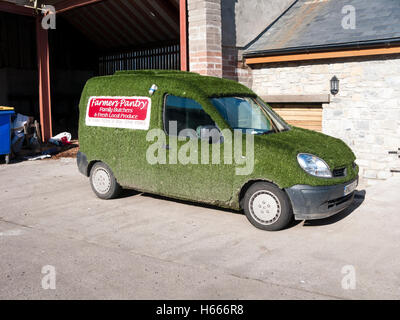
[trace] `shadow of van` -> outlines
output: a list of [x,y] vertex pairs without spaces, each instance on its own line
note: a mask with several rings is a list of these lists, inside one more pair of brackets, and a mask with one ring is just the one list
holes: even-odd
[[[200,203],[168,197],[155,194],[144,193],[140,192],[130,189],[123,189],[119,197],[117,198],[124,198],[141,195],[140,196],[152,198],[161,200],[170,201],[187,205],[228,212],[235,214],[243,214],[243,210],[238,211],[236,210],[223,208],[210,204]],[[312,220],[304,221],[304,226],[308,227],[328,225],[332,224],[344,219],[350,215],[364,202],[366,194],[366,190],[356,190],[354,199],[353,203],[349,207],[337,214],[328,218],[316,220]],[[302,220],[296,220],[285,229],[289,229],[303,222]]]
[[196,202],[188,200],[184,200],[165,196],[156,194],[152,194],[144,192],[140,192],[130,189],[123,189],[121,193],[118,197],[117,199],[119,198],[123,198],[140,195],[140,196],[145,197],[161,200],[167,201],[171,201],[177,203],[193,206],[199,207],[207,209],[211,209],[216,210],[228,212],[235,214],[244,214],[242,213],[244,212],[226,208],[223,208],[215,205],[204,203]]

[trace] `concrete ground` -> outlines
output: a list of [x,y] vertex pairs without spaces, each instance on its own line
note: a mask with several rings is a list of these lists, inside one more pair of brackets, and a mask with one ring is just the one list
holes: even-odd
[[[96,198],[91,190],[88,179],[78,173],[74,159],[63,159],[0,165],[0,299],[359,299],[400,298],[400,216],[399,177],[358,192],[356,201],[350,209],[332,218],[311,222],[301,222],[286,230],[273,233],[260,231],[250,225],[244,215],[233,212],[170,200],[150,195],[125,192],[122,198],[110,201],[103,201]],[[42,288],[44,265],[55,267],[55,290]],[[348,284],[356,285],[353,290]]]

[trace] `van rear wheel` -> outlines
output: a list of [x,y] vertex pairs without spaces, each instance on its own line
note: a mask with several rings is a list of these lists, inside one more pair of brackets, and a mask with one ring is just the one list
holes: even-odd
[[98,197],[102,199],[112,199],[118,196],[121,190],[120,186],[117,182],[111,170],[105,163],[101,162],[96,162],[93,166],[90,172],[90,182],[92,189],[96,195]]
[[293,214],[290,202],[285,192],[274,185],[266,182],[257,182],[250,187],[245,194],[244,199],[244,211],[249,221],[256,227],[263,230],[272,231],[277,231],[285,228],[293,221]]

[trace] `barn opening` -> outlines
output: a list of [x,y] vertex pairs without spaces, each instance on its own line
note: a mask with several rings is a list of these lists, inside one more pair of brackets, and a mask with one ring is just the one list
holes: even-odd
[[[180,0],[57,0],[39,1],[38,8],[41,4],[54,6],[56,10],[56,29],[42,30],[40,23],[42,15],[34,10],[22,6],[24,0],[11,0],[16,3],[0,1],[0,80],[3,85],[0,94],[0,104],[14,107],[16,112],[34,117],[41,122],[43,137],[46,140],[59,132],[68,131],[77,139],[79,99],[84,85],[89,78],[100,75],[109,75],[119,70],[162,69],[186,69],[186,31],[181,32],[181,28],[186,26],[186,1]],[[26,4],[31,5],[27,0]]]

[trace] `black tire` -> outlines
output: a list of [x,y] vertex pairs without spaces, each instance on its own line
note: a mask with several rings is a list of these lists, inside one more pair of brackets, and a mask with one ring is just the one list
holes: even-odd
[[97,162],[92,166],[90,173],[90,184],[93,190],[97,197],[101,198],[106,200],[115,198],[119,195],[121,191],[121,187],[118,183],[113,174],[111,170],[105,163],[101,162]]
[[259,229],[269,231],[276,231],[281,230],[289,226],[294,217],[290,201],[285,192],[269,182],[257,182],[249,187],[245,194],[243,203],[246,216],[252,225]]

